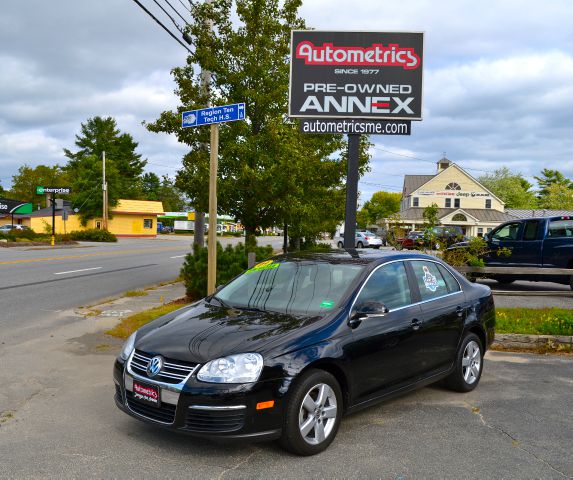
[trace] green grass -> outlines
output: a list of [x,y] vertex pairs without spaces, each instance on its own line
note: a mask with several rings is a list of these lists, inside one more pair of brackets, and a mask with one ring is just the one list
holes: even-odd
[[106,332],[108,334],[121,339],[126,339],[137,329],[153,320],[180,308],[184,307],[187,303],[171,303],[142,312],[140,312],[125,318],[114,328]]
[[147,296],[148,294],[148,292],[141,290],[136,290],[132,291],[129,291],[125,292],[124,296],[127,297],[134,297]]
[[521,308],[496,308],[496,333],[509,333],[539,335],[573,335],[573,310],[554,308],[535,309]]

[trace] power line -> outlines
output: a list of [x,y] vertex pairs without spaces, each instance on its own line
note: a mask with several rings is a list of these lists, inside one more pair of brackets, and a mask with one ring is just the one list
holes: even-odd
[[[383,152],[402,157],[409,158],[423,162],[435,164],[435,161],[421,158],[410,155],[403,154],[385,149],[380,147],[374,146],[372,148]],[[488,170],[479,169],[468,167],[462,167],[466,170],[471,170],[480,172],[485,173],[496,173]]]
[[171,8],[181,19],[187,26],[188,24],[185,18],[181,15],[179,11],[173,7],[173,5],[168,1],[170,0],[165,0],[165,1]]
[[[180,26],[175,20],[165,9],[157,0],[153,0],[156,5],[164,12],[174,25],[180,33],[184,33],[182,28]],[[185,19],[182,20],[185,21]]]
[[141,4],[139,0],[132,0],[142,9],[157,23],[173,38],[190,53],[194,53],[180,40],[156,17],[144,6]]
[[182,1],[183,0],[178,0],[181,5],[182,5],[184,9],[190,13],[191,13],[191,9],[185,5]]

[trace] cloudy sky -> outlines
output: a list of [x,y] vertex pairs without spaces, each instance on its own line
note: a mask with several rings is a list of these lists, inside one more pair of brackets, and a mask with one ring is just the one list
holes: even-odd
[[[306,0],[300,13],[311,27],[327,30],[425,31],[423,122],[413,122],[411,136],[373,137],[371,172],[362,179],[360,187],[362,202],[377,190],[400,191],[404,174],[434,174],[436,161],[446,152],[446,156],[477,177],[504,165],[532,180],[542,168],[558,169],[573,179],[573,3],[569,0],[473,0],[399,0]],[[139,153],[149,160],[147,170],[174,176],[185,148],[171,136],[148,133],[140,122],[154,120],[160,112],[178,105],[169,69],[185,63],[185,50],[152,21],[132,0],[91,0],[17,1],[3,2],[0,19],[0,184],[6,188],[20,165],[65,164],[62,148],[72,148],[81,123],[94,116],[114,116],[122,132],[129,132],[139,144]],[[186,0],[169,0],[184,16]],[[140,0],[156,13],[153,0]]]

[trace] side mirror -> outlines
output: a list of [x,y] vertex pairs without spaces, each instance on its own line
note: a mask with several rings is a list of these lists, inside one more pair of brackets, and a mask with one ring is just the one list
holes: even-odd
[[353,328],[357,326],[364,320],[370,318],[382,317],[386,315],[390,310],[381,302],[373,301],[368,301],[362,303],[355,309],[351,315],[349,325]]

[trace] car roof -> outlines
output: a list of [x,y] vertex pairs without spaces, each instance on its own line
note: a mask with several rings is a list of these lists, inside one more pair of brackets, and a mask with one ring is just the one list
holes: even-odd
[[354,249],[332,249],[332,250],[321,252],[296,252],[279,255],[274,258],[287,260],[313,261],[331,263],[359,264],[364,265],[374,263],[385,263],[392,260],[409,259],[427,259],[436,260],[436,257],[416,252],[388,250]]

